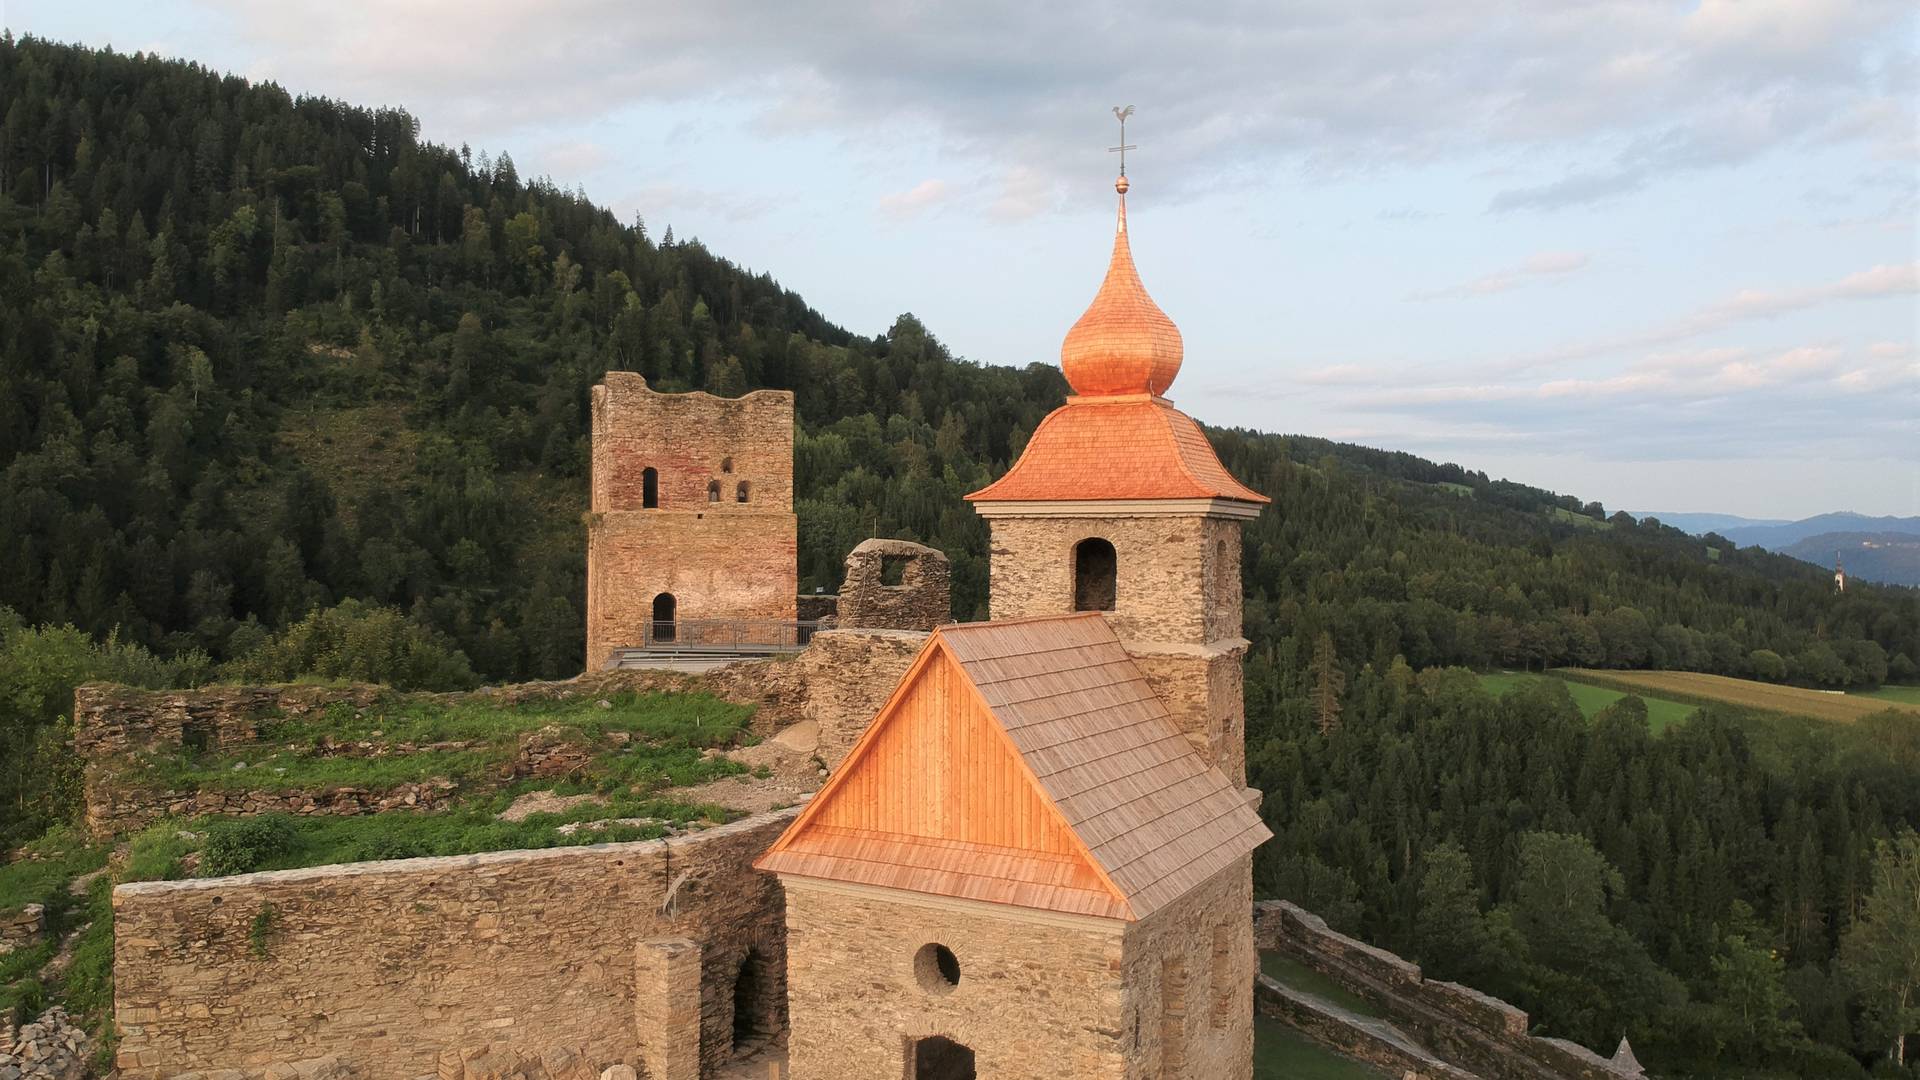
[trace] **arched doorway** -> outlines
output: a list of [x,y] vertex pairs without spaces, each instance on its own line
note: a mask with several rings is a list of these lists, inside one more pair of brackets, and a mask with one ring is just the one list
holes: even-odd
[[652,619],[650,629],[650,640],[654,642],[672,642],[676,640],[676,599],[671,593],[660,593],[652,600]]
[[1094,537],[1080,541],[1074,548],[1074,611],[1114,611],[1117,592],[1117,554],[1112,543],[1102,538]]
[[942,1036],[933,1036],[917,1040],[913,1047],[912,1064],[909,1080],[976,1080],[975,1055],[972,1049]]
[[764,960],[757,949],[750,948],[738,968],[733,989],[733,1050],[737,1053],[758,1050],[762,1037],[773,1034],[770,996]]

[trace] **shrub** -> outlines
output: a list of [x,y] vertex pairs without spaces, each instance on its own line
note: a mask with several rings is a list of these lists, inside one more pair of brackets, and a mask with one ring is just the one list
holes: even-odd
[[263,815],[256,817],[216,821],[208,827],[206,840],[202,849],[202,870],[206,876],[222,876],[251,872],[271,861],[289,854],[295,846],[297,835],[293,822],[283,815]]
[[450,690],[474,687],[479,681],[466,656],[444,634],[410,620],[397,609],[349,599],[332,608],[316,611],[222,667],[222,676],[238,681],[290,681],[303,678],[361,681],[388,685],[399,689]]
[[420,857],[433,854],[427,843],[415,837],[386,833],[365,838],[354,846],[355,857],[360,861],[380,861]]

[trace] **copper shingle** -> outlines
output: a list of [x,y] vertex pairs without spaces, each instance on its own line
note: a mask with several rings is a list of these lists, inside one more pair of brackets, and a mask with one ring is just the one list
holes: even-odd
[[1019,460],[999,480],[967,496],[973,502],[1182,499],[1217,498],[1264,504],[1271,500],[1238,482],[1223,466],[1196,422],[1163,399],[1143,395],[1123,398],[1078,398],[1055,410],[1036,429]]
[[1066,336],[1061,349],[1061,367],[1072,387],[1081,395],[1164,394],[1176,376],[1183,361],[1183,341],[1175,324],[1151,299],[1140,280],[1131,255],[1126,216],[1126,195],[1121,191],[1115,237],[1108,271],[1093,301]]

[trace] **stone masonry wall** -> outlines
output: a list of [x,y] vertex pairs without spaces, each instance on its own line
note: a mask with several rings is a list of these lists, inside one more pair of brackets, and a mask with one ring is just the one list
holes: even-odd
[[[928,631],[951,620],[950,568],[946,555],[935,549],[904,540],[875,538],[859,543],[847,557],[836,625],[843,628],[871,628]],[[884,580],[886,565],[893,560],[900,560],[902,572],[898,584],[888,585]]]
[[1140,1033],[1139,1043],[1129,1049],[1128,1080],[1202,1080],[1250,1075],[1253,1050],[1253,989],[1258,966],[1249,911],[1253,899],[1250,854],[1161,910],[1126,929],[1124,980],[1127,998],[1124,1030]]
[[1615,1080],[1640,1074],[1615,1067],[1609,1059],[1567,1040],[1529,1036],[1527,1013],[1505,1002],[1458,984],[1426,979],[1418,966],[1391,953],[1331,930],[1321,918],[1286,901],[1263,901],[1254,905],[1255,938],[1261,949],[1280,949],[1386,1009],[1389,1017],[1451,1063],[1494,1080]]
[[[977,1075],[1002,1080],[1122,1080],[1129,1077],[1129,1034],[1117,1023],[1123,1011],[1123,924],[1112,921],[1053,916],[993,905],[794,881],[787,892],[791,1080],[896,1080],[911,1075],[906,1062],[913,1040],[940,1034],[975,1050]],[[917,952],[933,942],[949,947],[958,963],[960,981],[950,988],[924,978],[915,965]]]
[[991,519],[990,605],[995,619],[1064,614],[1073,611],[1073,554],[1076,543],[1097,536],[1114,544],[1117,558],[1117,593],[1112,618],[1117,635],[1126,640],[1198,644],[1241,636],[1240,522],[1194,516],[1032,517],[1008,516]]
[[[765,969],[786,967],[782,893],[776,880],[749,867],[798,812],[787,809],[685,837],[645,842],[348,865],[200,880],[122,885],[114,891],[117,1063],[127,1080],[167,1077],[180,1072],[236,1068],[257,1076],[267,1065],[334,1053],[367,1076],[406,1078],[434,1074],[442,1055],[487,1045],[536,1056],[563,1048],[601,1066],[642,1063],[642,1047],[698,1044],[701,1075],[709,1075],[732,1054],[734,980],[752,949]],[[698,949],[700,1009],[679,1014],[699,1035],[640,1025],[644,1002],[661,1000],[642,946],[663,938],[682,939]]]

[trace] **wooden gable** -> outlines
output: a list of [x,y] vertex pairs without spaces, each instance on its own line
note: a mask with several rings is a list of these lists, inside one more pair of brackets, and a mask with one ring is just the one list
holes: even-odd
[[836,774],[758,865],[771,871],[1086,914],[1127,918],[1127,906],[1054,805],[937,633]]
[[1142,919],[1236,863],[1271,835],[1239,789],[1194,750],[1102,615],[1084,614],[945,626],[937,631],[835,775],[756,866],[779,873],[1129,920]]

